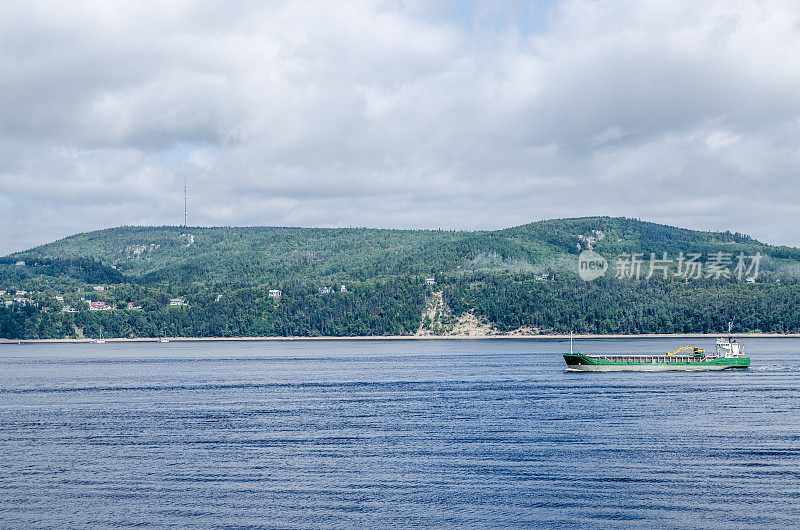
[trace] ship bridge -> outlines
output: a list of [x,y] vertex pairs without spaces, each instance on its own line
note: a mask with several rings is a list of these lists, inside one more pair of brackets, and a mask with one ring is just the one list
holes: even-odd
[[736,340],[729,337],[726,339],[721,337],[716,340],[716,357],[732,358],[733,357],[742,357],[745,355],[742,346]]

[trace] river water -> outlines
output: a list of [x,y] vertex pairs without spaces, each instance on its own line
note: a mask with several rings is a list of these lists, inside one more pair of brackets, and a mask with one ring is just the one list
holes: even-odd
[[[443,526],[776,528],[800,525],[800,339],[744,339],[753,367],[742,371],[650,373],[566,373],[562,355],[569,347],[565,340],[283,341],[0,345],[0,528],[158,526],[346,527]],[[686,343],[713,349],[713,340],[623,339],[576,341],[575,347],[589,353],[622,352],[664,353]]]

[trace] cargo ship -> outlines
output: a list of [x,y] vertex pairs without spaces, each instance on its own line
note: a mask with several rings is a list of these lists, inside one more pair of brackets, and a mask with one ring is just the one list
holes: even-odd
[[685,346],[669,353],[657,354],[587,354],[580,352],[573,352],[572,345],[572,337],[570,337],[570,353],[564,355],[568,371],[669,371],[743,369],[750,367],[750,358],[745,355],[742,345],[729,335],[727,338],[721,337],[717,339],[715,352],[707,353],[702,349],[690,346]]

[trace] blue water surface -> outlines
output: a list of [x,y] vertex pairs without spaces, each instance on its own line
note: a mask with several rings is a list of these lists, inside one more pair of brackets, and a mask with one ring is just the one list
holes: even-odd
[[[218,527],[660,527],[771,528],[800,526],[800,339],[744,339],[753,364],[749,370],[716,372],[622,373],[567,373],[561,354],[569,348],[565,340],[282,341],[0,345],[0,527]],[[688,343],[712,349],[714,340],[623,339],[576,341],[576,347],[589,353],[626,352],[662,353]]]

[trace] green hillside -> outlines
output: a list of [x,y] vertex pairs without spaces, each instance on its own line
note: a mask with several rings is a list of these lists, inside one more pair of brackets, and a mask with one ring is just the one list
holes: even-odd
[[[7,338],[55,337],[105,334],[121,336],[353,335],[408,334],[417,332],[448,333],[468,314],[497,331],[525,330],[532,333],[576,331],[641,333],[645,332],[714,331],[731,319],[743,330],[786,331],[800,329],[796,306],[799,249],[766,245],[741,234],[695,231],[624,218],[597,217],[542,221],[497,231],[460,231],[243,227],[122,227],[80,234],[0,259],[0,300],[11,303],[0,307],[0,335]],[[725,253],[733,270],[737,255],[763,255],[757,281],[744,282],[744,276],[680,278],[677,262],[669,264],[671,274],[652,278],[614,278],[614,258],[638,253],[644,261],[652,255],[674,259],[681,253],[698,253],[706,265],[714,253]],[[576,276],[577,254],[590,248],[609,259],[611,270],[599,281],[585,283]],[[98,312],[88,309],[88,301],[103,302],[113,309]],[[170,307],[169,300],[180,296],[186,303]],[[270,289],[282,290],[280,298],[270,297]],[[435,278],[436,286],[426,285],[424,278]]]
[[498,231],[462,232],[453,231],[252,227],[234,228],[122,227],[81,234],[10,256],[13,260],[92,258],[145,282],[215,281],[251,284],[260,284],[289,279],[332,280],[352,279],[364,280],[378,277],[427,274],[481,269],[527,271],[573,266],[572,258],[587,247],[585,238],[605,234],[593,246],[596,251],[608,256],[629,252],[677,254],[681,250],[705,253],[716,251],[753,253],[759,251],[775,258],[800,260],[800,250],[765,245],[739,234],[694,231],[622,218],[583,218],[543,221]]

